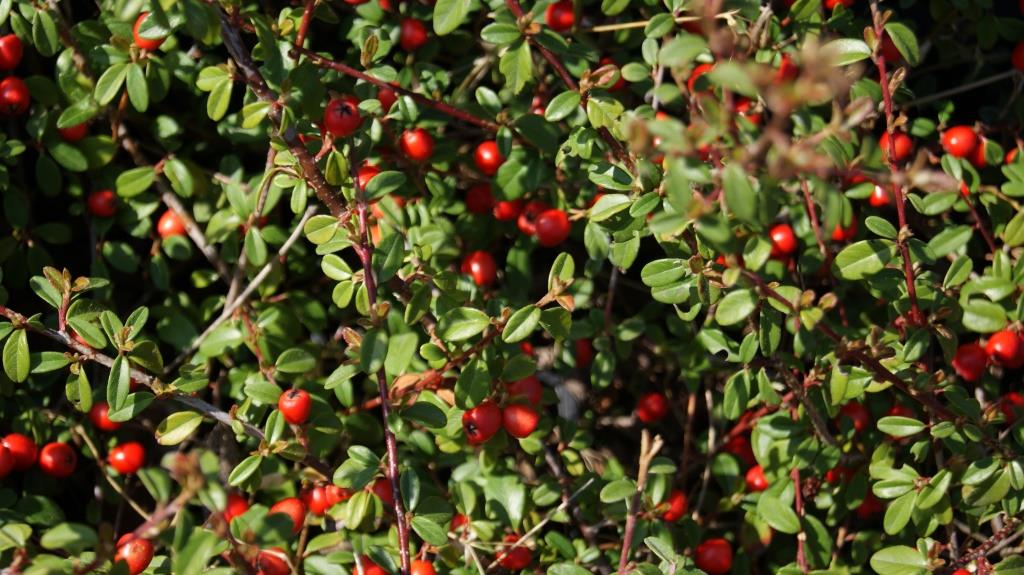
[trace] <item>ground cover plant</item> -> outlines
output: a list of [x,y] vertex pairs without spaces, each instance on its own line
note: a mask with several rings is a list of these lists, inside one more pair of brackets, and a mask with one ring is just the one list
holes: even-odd
[[1024,572],[1023,297],[1024,4],[1005,0],[487,0],[163,0],[0,0],[0,358],[0,565],[4,573],[476,574],[1008,574]]

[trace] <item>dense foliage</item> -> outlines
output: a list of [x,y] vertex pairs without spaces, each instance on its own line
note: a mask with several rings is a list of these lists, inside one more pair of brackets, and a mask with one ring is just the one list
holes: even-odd
[[6,120],[0,142],[0,565],[6,573],[517,574],[817,573],[902,575],[1024,572],[1024,396],[1018,390],[1024,366],[1024,166],[1020,125],[1024,115],[1024,3],[996,0],[547,0],[521,5],[519,0],[101,0],[97,2],[0,0],[0,112]]

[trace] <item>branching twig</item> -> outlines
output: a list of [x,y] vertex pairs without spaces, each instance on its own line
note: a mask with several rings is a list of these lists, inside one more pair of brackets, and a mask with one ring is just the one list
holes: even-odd
[[652,441],[649,430],[644,429],[642,433],[636,491],[633,496],[629,506],[618,569],[618,575],[625,575],[630,556],[630,551],[636,526],[637,518],[642,502],[643,493],[645,489],[650,465],[653,459],[664,445],[660,436],[655,436]]

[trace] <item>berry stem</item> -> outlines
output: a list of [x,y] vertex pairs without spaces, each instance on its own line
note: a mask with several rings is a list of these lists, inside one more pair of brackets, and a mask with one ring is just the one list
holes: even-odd
[[[910,308],[908,320],[911,326],[923,325],[924,320],[918,305],[913,267],[908,246],[906,242],[906,235],[909,231],[906,216],[905,198],[902,185],[896,183],[899,170],[896,164],[895,135],[896,130],[892,96],[886,68],[886,60],[882,50],[876,49],[873,58],[878,69],[886,119],[886,130],[889,149],[885,152],[886,162],[892,176],[891,190],[896,201],[897,214],[900,232],[897,236],[897,244],[903,260],[904,271]],[[875,35],[880,41],[885,36],[884,23],[878,7],[878,0],[872,0],[870,5]]]
[[625,575],[630,556],[630,551],[636,526],[637,518],[641,506],[643,492],[645,490],[650,464],[664,444],[660,436],[656,436],[652,439],[648,430],[644,428],[641,438],[641,445],[636,489],[629,506],[626,524],[618,568],[618,575]]

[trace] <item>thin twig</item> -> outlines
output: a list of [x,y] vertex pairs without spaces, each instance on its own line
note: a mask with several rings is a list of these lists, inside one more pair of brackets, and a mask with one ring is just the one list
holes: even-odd
[[641,437],[641,445],[636,489],[629,506],[618,569],[618,575],[625,575],[630,556],[630,552],[637,522],[637,517],[639,513],[646,484],[650,465],[653,459],[664,445],[660,436],[655,436],[652,441],[649,430],[643,429]]
[[129,495],[125,491],[123,487],[108,474],[105,465],[105,460],[94,443],[85,431],[80,425],[76,425],[71,428],[72,434],[80,438],[86,445],[92,453],[101,474],[107,482],[121,498],[125,501],[144,519],[148,521],[151,515],[138,503]]

